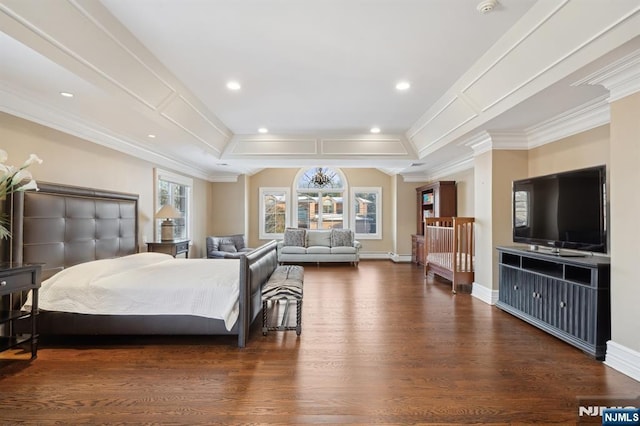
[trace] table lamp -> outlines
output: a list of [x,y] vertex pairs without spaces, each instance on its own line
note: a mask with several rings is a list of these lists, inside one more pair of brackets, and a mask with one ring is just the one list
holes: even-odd
[[173,219],[182,217],[181,213],[172,205],[167,204],[164,205],[156,212],[155,217],[157,219],[164,219],[161,224],[161,241],[174,241],[174,230],[175,224]]

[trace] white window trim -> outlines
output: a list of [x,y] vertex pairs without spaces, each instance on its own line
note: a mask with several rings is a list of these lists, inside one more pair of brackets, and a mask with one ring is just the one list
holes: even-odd
[[155,240],[157,235],[159,235],[159,231],[157,221],[155,218],[155,213],[162,207],[158,205],[159,196],[158,194],[159,180],[165,180],[189,187],[188,207],[189,215],[187,222],[187,232],[185,238],[192,240],[193,219],[193,179],[188,177],[165,170],[157,168],[154,168],[154,200],[153,235]]
[[[349,194],[349,185],[345,174],[340,168],[334,167],[329,167],[339,175],[343,184],[343,187],[338,189],[334,188],[323,189],[317,188],[312,188],[306,189],[298,188],[298,182],[305,172],[311,168],[309,167],[299,169],[295,176],[292,185],[294,195],[295,193],[295,198],[291,204],[292,217],[293,217],[292,223],[294,227],[298,227],[298,201],[297,197],[299,192],[306,193],[315,193],[338,192],[342,193],[343,201],[344,203],[345,194]],[[349,217],[351,210],[350,208],[345,208],[343,203],[343,227],[347,227],[351,222]]]
[[285,233],[268,233],[264,232],[266,210],[265,212],[264,196],[271,193],[277,193],[279,194],[284,193],[285,197],[285,227],[291,227],[291,189],[287,187],[259,187],[259,209],[260,213],[259,218],[259,239],[263,240],[272,239],[283,239]]
[[[352,187],[350,194],[350,215],[351,217],[350,226],[354,231],[354,237],[360,240],[371,239],[382,239],[382,187]],[[374,234],[369,233],[365,234],[355,232],[356,228],[356,212],[354,202],[356,198],[356,193],[363,193],[361,192],[376,193],[376,233]]]

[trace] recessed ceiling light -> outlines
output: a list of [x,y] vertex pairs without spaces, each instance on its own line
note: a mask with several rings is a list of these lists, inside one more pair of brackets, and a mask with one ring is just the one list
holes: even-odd
[[229,81],[227,84],[227,88],[230,90],[235,90],[233,91],[240,90],[241,86],[239,82],[235,81]]
[[409,82],[405,81],[401,81],[396,84],[396,89],[401,91],[408,90],[411,86]]
[[152,139],[156,138],[156,135],[154,134],[148,134],[147,136]]
[[380,133],[380,131],[381,131],[379,127],[372,127],[370,130],[371,133]]
[[268,133],[268,129],[264,127],[262,127],[258,129],[258,132],[263,134]]
[[69,92],[60,92],[60,95],[64,97],[70,98],[74,97],[74,94]]

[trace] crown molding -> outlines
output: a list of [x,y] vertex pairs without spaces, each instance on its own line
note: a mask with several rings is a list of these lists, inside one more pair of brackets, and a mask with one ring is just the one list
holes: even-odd
[[[637,36],[637,25],[640,20],[640,6],[632,3],[619,3],[602,13],[582,6],[579,2],[561,0],[554,2],[539,2],[488,51],[476,61],[472,67],[420,117],[406,133],[421,159],[448,144],[479,131],[493,119],[518,104],[547,89],[552,85]],[[613,99],[637,89],[638,79],[634,72],[627,70],[627,75],[619,77],[620,82],[611,82],[614,88]],[[580,37],[566,38],[562,33],[569,23]],[[530,49],[561,37],[563,42],[551,43],[543,50]],[[474,142],[477,155],[489,148]],[[573,15],[582,18],[571,20]]]
[[522,131],[503,131],[499,132],[489,131],[488,133],[491,139],[492,149],[503,150],[529,150],[529,143],[527,134]]
[[608,101],[613,102],[627,96],[640,91],[640,50],[637,50],[608,65],[580,80],[573,83],[572,86],[586,85],[603,85],[610,93]]
[[491,136],[487,131],[482,131],[461,142],[460,145],[462,145],[472,149],[474,156],[478,156],[491,150],[493,146]]
[[97,124],[88,121],[84,118],[57,110],[54,106],[45,104],[34,99],[24,93],[15,93],[9,90],[4,84],[0,84],[0,111],[7,113],[100,145],[171,170],[175,170],[193,177],[210,181],[213,177],[210,173],[186,163],[177,160],[143,147],[141,143],[115,133],[111,130]]
[[422,173],[420,172],[401,174],[404,182],[427,182],[437,180],[443,177],[448,176],[467,170],[474,168],[474,160],[473,155],[467,155],[469,156],[462,157],[443,165],[435,169],[429,169]]
[[428,181],[434,181],[442,178],[448,176],[467,170],[474,168],[474,155],[469,155],[464,157],[456,159],[456,160],[448,163],[439,168],[434,170],[430,170],[427,174]]
[[528,149],[531,149],[610,123],[610,110],[606,95],[605,95],[563,113],[540,123],[525,129],[526,136],[528,140]]

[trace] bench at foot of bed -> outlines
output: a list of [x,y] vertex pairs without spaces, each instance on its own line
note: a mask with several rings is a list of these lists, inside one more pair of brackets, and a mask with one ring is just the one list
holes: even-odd
[[[294,265],[282,265],[277,267],[264,287],[262,291],[263,313],[263,325],[262,329],[263,335],[267,335],[269,330],[295,330],[297,335],[301,335],[301,325],[303,293],[304,270],[302,266]],[[279,302],[285,302],[285,308],[280,326],[269,326],[268,317],[269,304],[281,303]],[[296,305],[296,327],[288,326],[289,307],[294,301]]]

